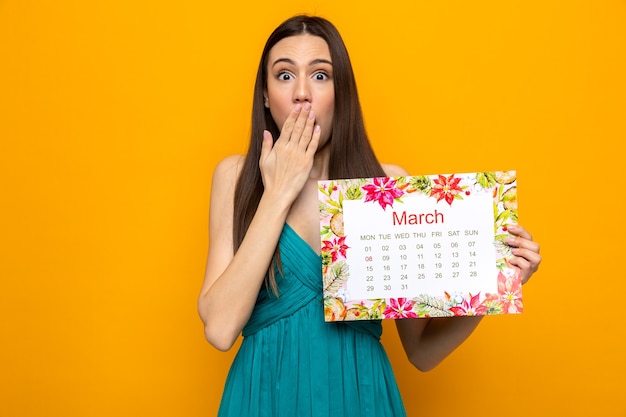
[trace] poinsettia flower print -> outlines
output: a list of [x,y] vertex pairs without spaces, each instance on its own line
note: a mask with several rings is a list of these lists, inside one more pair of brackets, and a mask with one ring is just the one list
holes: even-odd
[[380,204],[384,211],[387,205],[393,206],[394,199],[396,199],[404,195],[404,191],[396,186],[397,181],[391,178],[385,177],[387,178],[374,178],[372,183],[361,187],[368,193],[365,197],[365,202],[376,201]]
[[487,308],[480,300],[480,294],[474,295],[469,294],[469,299],[464,299],[462,303],[456,306],[450,307],[449,310],[453,312],[455,316],[470,316],[483,315],[487,312]]
[[442,175],[438,175],[438,178],[433,180],[434,185],[432,186],[430,194],[431,197],[436,197],[438,202],[444,199],[450,206],[456,197],[456,196],[463,192],[463,190],[459,185],[461,178],[459,177],[454,177],[454,174],[447,177]]
[[506,276],[500,271],[497,280],[499,297],[503,304],[504,311],[509,314],[521,313],[523,311],[521,287],[521,279],[519,279],[519,274],[514,274],[510,276]]
[[346,252],[349,247],[345,243],[346,236],[341,237],[330,240],[323,241],[323,247],[321,248],[322,252],[330,253],[333,263],[339,259],[339,256],[346,258]]
[[387,304],[385,309],[383,313],[383,316],[388,319],[416,318],[417,318],[417,314],[411,310],[413,310],[414,301],[406,298],[399,298],[397,299],[391,298]]

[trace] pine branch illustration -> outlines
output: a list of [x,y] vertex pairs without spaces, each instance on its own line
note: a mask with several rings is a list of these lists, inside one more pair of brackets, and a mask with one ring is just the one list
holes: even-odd
[[344,284],[348,276],[348,267],[345,261],[339,261],[334,264],[330,267],[330,271],[324,274],[324,295],[328,295],[335,294]]
[[444,317],[451,316],[454,314],[446,308],[445,302],[441,299],[427,294],[422,294],[415,299],[416,304],[421,312],[425,315],[432,317]]

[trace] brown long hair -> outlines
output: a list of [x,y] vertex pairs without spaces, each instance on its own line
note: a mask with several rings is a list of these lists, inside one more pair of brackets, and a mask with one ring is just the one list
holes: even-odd
[[[297,15],[285,21],[274,30],[266,42],[258,68],[254,90],[252,112],[252,122],[249,148],[235,189],[233,237],[235,251],[239,248],[258,206],[264,188],[259,167],[263,130],[270,130],[275,140],[279,137],[280,131],[264,103],[264,94],[267,84],[267,61],[269,52],[276,43],[287,37],[305,34],[322,37],[328,45],[332,62],[335,97],[331,137],[329,141],[330,150],[329,169],[329,179],[355,178],[385,176],[384,172],[374,153],[366,133],[354,75],[348,52],[338,31],[332,23],[322,17],[303,15]],[[267,282],[276,293],[276,283],[274,277],[274,265],[280,265],[280,261],[278,251],[269,269],[269,278]]]

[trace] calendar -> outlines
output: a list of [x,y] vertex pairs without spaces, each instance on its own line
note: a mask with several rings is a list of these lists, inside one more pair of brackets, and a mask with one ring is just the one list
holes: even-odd
[[507,262],[513,255],[505,241],[508,227],[517,223],[517,178],[515,170],[487,172],[318,181],[324,308],[325,321],[392,319],[502,314],[517,314],[523,312],[521,281],[518,271]]

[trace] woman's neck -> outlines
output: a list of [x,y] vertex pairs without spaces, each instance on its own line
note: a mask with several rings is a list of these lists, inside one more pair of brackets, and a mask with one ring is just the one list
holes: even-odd
[[308,179],[315,180],[323,180],[328,179],[329,168],[330,152],[330,146],[328,142],[323,147],[317,150],[314,159],[312,168]]

